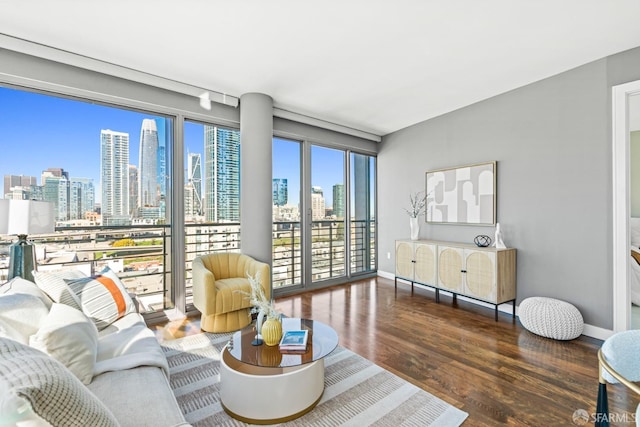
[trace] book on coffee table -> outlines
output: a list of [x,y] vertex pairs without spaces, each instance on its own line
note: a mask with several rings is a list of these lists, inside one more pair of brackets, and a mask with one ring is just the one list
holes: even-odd
[[308,330],[292,330],[288,331],[285,331],[279,344],[280,350],[293,351],[302,351],[306,350],[307,346],[308,338]]

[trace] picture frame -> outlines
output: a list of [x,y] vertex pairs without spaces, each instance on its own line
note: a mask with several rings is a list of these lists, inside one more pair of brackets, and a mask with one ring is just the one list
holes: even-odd
[[428,171],[426,173],[426,204],[425,219],[427,223],[442,224],[457,224],[495,226],[496,222],[497,174],[497,161],[480,163]]

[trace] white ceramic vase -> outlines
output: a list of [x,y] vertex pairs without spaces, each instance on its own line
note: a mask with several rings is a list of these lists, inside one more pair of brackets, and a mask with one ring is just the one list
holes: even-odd
[[411,240],[417,240],[419,236],[420,227],[419,222],[419,218],[415,217],[410,217],[409,220],[410,220],[409,225],[410,223],[410,236]]

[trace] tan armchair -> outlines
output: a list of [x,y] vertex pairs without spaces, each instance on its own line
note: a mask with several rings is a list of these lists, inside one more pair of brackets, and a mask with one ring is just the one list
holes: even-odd
[[237,291],[243,291],[249,293],[251,289],[247,274],[257,278],[260,282],[268,299],[271,295],[271,281],[269,265],[242,254],[236,253],[216,253],[201,256],[194,259],[192,263],[192,278],[193,302],[195,306],[201,313],[201,329],[208,332],[227,332],[240,329],[248,325],[251,320],[250,313],[251,305],[247,296]]

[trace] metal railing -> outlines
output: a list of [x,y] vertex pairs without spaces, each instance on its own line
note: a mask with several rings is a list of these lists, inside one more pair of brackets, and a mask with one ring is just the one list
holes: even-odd
[[[152,312],[172,307],[171,282],[171,230],[169,225],[141,225],[129,226],[60,227],[52,234],[36,236],[32,240],[36,246],[38,271],[47,271],[73,268],[78,269],[89,275],[98,274],[106,265],[115,271],[128,291],[137,295],[142,313]],[[214,252],[235,252],[240,250],[240,243],[239,239],[240,227],[239,223],[226,223],[222,224],[185,224],[185,261],[187,302],[191,302],[191,261],[197,256]],[[7,281],[9,263],[8,252],[13,240],[13,236],[0,236],[0,281]]]
[[[112,268],[118,275],[129,292],[136,294],[141,304],[141,313],[160,311],[173,306],[171,283],[171,229],[169,225],[141,225],[129,226],[59,227],[54,234],[36,236],[32,240],[36,245],[39,271],[75,268],[88,275],[98,274],[106,265]],[[185,225],[185,284],[187,303],[192,303],[192,260],[199,255],[218,252],[240,252],[240,223],[199,223]],[[346,275],[346,249],[343,220],[321,220],[312,222],[312,280],[317,281]],[[273,222],[272,273],[274,289],[303,283],[302,268],[301,230],[299,222]],[[351,221],[351,241],[348,267],[351,274],[375,270],[376,261],[375,242],[375,221]],[[6,281],[8,273],[8,252],[14,238],[10,236],[0,236],[0,283]]]
[[[311,244],[312,280],[317,281],[346,275],[345,266],[346,249],[344,233],[345,226],[343,221],[333,220],[312,221]],[[302,283],[302,264],[301,231],[299,222],[279,222],[273,222],[273,289],[295,285]],[[375,270],[376,262],[375,242],[376,236],[375,220],[351,220],[351,239],[349,265],[351,274]]]

